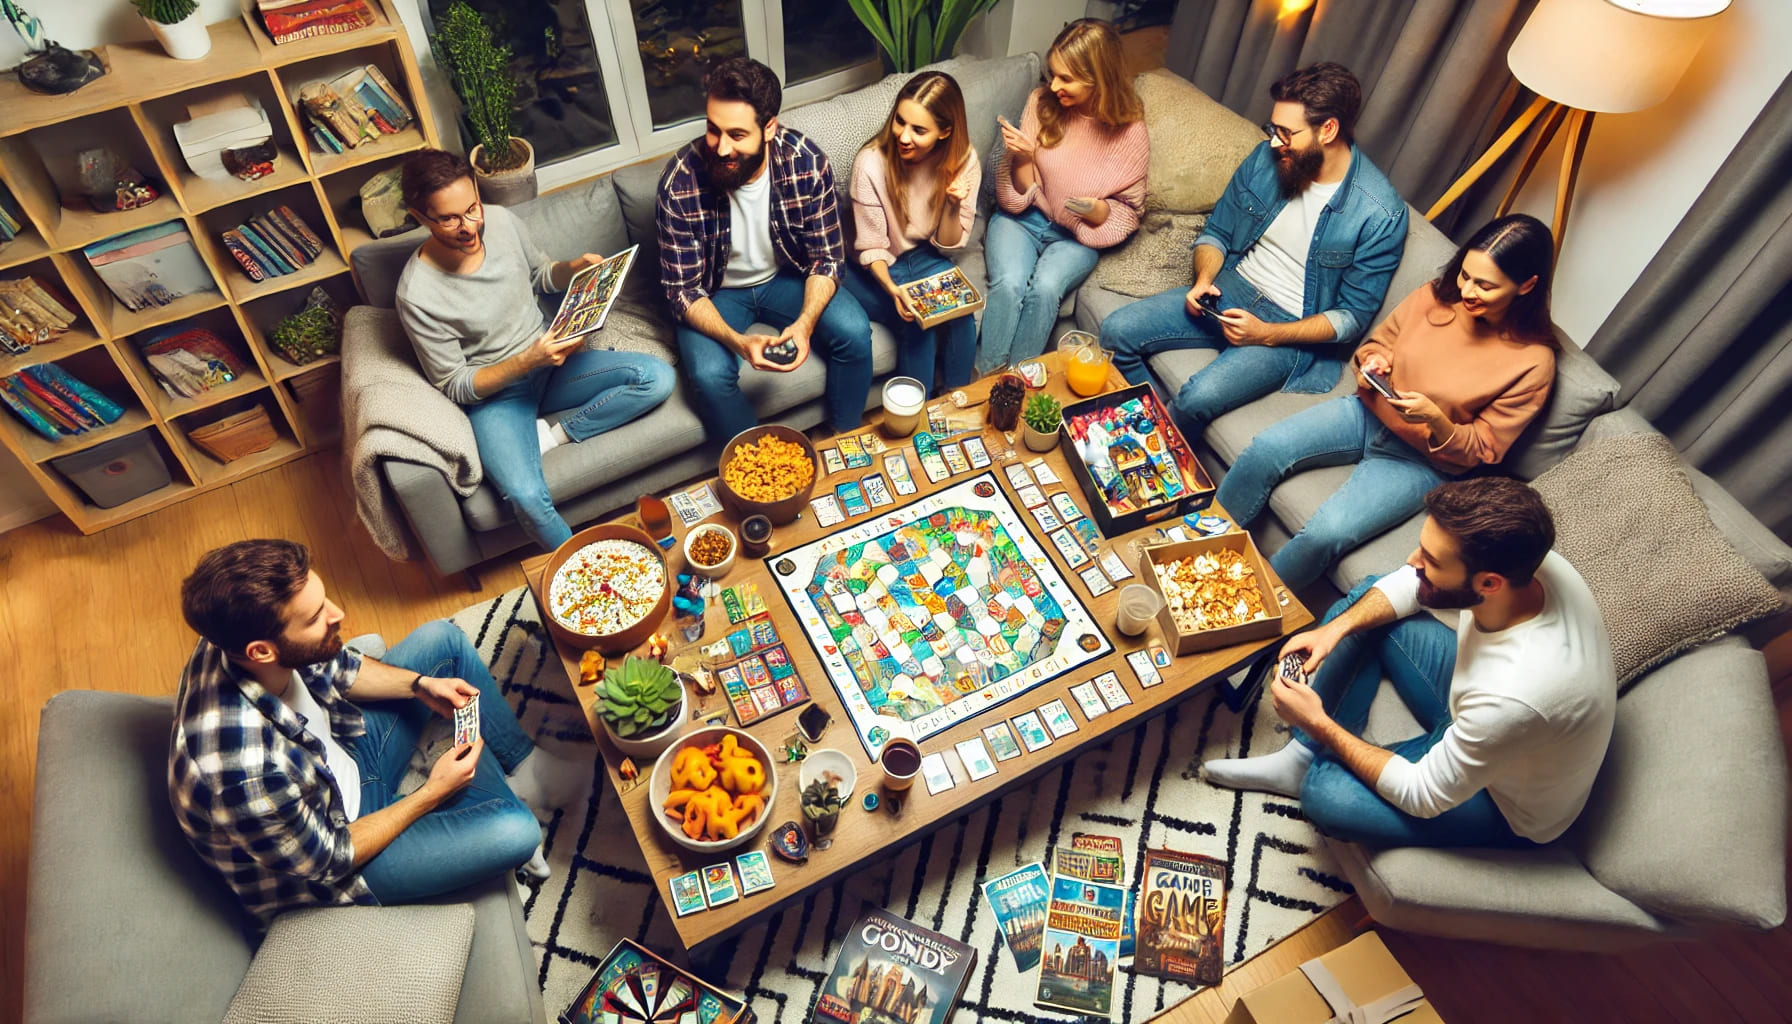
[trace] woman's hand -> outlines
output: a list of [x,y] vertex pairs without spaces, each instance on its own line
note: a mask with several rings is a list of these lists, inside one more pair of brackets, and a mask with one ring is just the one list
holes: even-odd
[[901,287],[889,288],[889,293],[893,300],[898,314],[903,320],[911,322],[915,321],[917,317],[910,305],[907,296]]
[[998,122],[1004,146],[1013,162],[1030,162],[1035,154],[1037,145],[1035,140],[1025,135],[1002,117],[998,115]]

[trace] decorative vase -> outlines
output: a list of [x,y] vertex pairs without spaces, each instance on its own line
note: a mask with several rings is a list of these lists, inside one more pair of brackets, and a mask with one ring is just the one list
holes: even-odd
[[537,197],[538,188],[533,148],[526,140],[512,137],[510,141],[513,147],[521,146],[526,154],[526,161],[518,167],[496,172],[488,172],[482,169],[483,145],[475,145],[470,156],[481,201],[509,208]]
[[211,42],[207,27],[202,19],[202,9],[198,8],[178,23],[164,24],[145,18],[145,23],[170,57],[181,60],[196,60],[204,57],[211,51]]
[[1030,424],[1023,421],[1023,440],[1026,447],[1030,450],[1037,452],[1048,452],[1059,444],[1060,433],[1056,426],[1050,431],[1039,431]]
[[625,738],[618,735],[608,720],[599,716],[610,741],[620,753],[641,763],[654,760],[682,736],[689,722],[689,705],[688,692],[680,679],[680,700],[673,710],[669,725],[650,733],[638,733],[631,737]]

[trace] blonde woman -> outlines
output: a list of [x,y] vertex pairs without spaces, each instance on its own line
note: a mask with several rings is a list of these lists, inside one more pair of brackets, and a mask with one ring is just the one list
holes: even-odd
[[1049,84],[1032,92],[1018,129],[1004,119],[999,123],[1006,152],[994,171],[999,212],[992,217],[984,240],[990,287],[983,320],[980,364],[987,370],[1038,355],[1043,350],[1064,296],[1086,279],[1096,264],[1098,251],[1125,241],[1136,230],[1145,193],[1149,145],[1141,102],[1124,74],[1120,40],[1108,22],[1083,18],[1065,27],[1048,51]]
[[911,78],[901,89],[884,127],[861,149],[853,164],[851,186],[857,265],[842,277],[843,286],[861,303],[870,319],[886,324],[898,336],[897,374],[921,380],[931,394],[937,393],[936,380],[948,390],[970,382],[976,351],[976,325],[967,315],[924,330],[900,286],[951,268],[954,264],[946,254],[963,250],[970,237],[981,173],[979,159],[964,130],[965,110],[961,89],[950,75],[932,70]]

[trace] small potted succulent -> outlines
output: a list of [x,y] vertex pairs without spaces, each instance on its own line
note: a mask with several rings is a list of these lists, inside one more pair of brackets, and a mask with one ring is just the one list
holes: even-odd
[[830,835],[837,824],[839,813],[846,801],[835,784],[825,779],[818,778],[803,789],[801,795],[801,805],[802,811],[818,839]]
[[197,0],[132,0],[132,4],[170,57],[182,60],[195,60],[205,57],[212,47],[207,28],[202,19]]
[[1040,393],[1030,398],[1025,405],[1023,416],[1024,428],[1023,437],[1026,448],[1038,452],[1049,451],[1059,443],[1059,427],[1062,421],[1062,408],[1059,402],[1048,394]]
[[669,747],[681,734],[686,723],[687,698],[682,683],[672,669],[653,660],[630,656],[619,664],[613,663],[606,669],[601,683],[596,688],[599,702],[597,712],[613,744],[625,756],[638,759],[653,759]]

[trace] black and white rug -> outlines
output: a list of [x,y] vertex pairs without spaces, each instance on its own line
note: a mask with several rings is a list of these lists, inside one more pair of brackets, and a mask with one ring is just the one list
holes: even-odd
[[[952,1020],[956,1023],[1070,1019],[1033,1008],[1035,976],[1016,971],[979,891],[982,882],[1036,860],[1079,830],[1122,836],[1133,887],[1144,848],[1165,846],[1220,858],[1232,865],[1225,932],[1229,966],[1253,957],[1347,898],[1351,891],[1296,803],[1282,798],[1222,790],[1199,780],[1195,771],[1202,759],[1273,750],[1286,742],[1273,710],[1255,703],[1239,716],[1213,694],[1199,696],[1040,777],[1031,784],[779,912],[694,965],[701,977],[746,995],[766,1024],[804,1023],[845,932],[866,901],[967,942],[981,954]],[[525,900],[527,928],[538,954],[545,1003],[551,1019],[572,1000],[605,953],[624,936],[684,962],[661,892],[654,885],[617,802],[597,764],[587,805],[560,809],[546,826],[547,857],[554,873]],[[596,749],[526,589],[519,589],[453,616],[487,660],[527,731],[547,747],[565,753]],[[1193,988],[1130,973],[1123,962],[1114,1019],[1143,1020],[1186,998]],[[804,869],[773,859],[773,872],[781,881]]]

